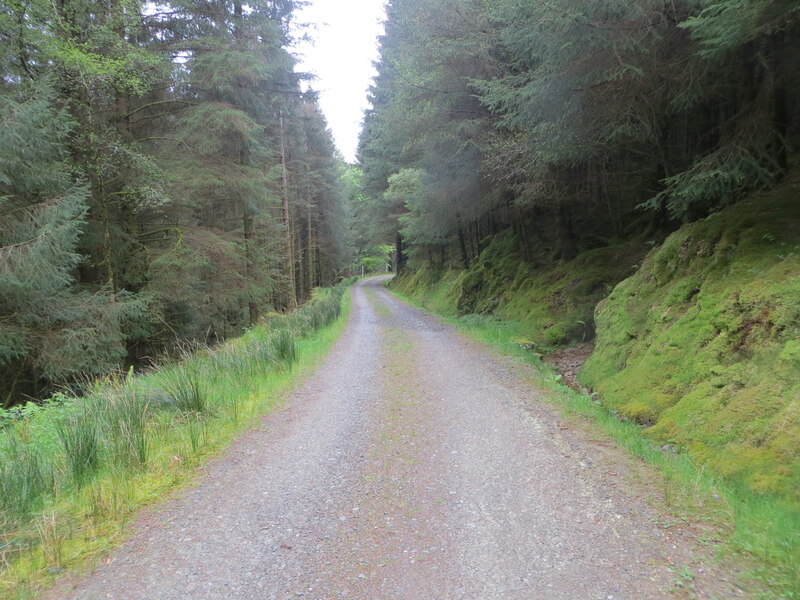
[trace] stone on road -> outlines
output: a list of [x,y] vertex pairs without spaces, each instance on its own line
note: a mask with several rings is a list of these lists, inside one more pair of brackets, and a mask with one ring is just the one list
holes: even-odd
[[298,388],[282,410],[263,419],[261,425],[244,434],[224,457],[214,463],[197,486],[138,519],[132,537],[89,576],[60,584],[48,597],[74,600],[127,599],[133,600],[314,599],[413,600],[574,599],[650,599],[680,596],[691,586],[691,597],[734,596],[736,588],[722,589],[686,531],[661,527],[656,477],[609,442],[575,427],[565,428],[556,408],[541,401],[522,364],[498,356],[387,293],[374,279],[354,287],[350,323],[321,368]]

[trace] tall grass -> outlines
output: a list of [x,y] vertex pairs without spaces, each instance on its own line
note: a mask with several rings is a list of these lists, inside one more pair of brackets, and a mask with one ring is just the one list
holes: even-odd
[[149,439],[148,427],[151,414],[150,409],[150,399],[140,391],[129,389],[123,389],[117,394],[110,396],[108,406],[107,419],[115,452],[115,460],[119,463],[134,469],[139,469],[146,466],[148,453]]
[[165,369],[159,374],[163,384],[164,400],[167,405],[183,414],[201,414],[209,408],[208,394],[204,383],[200,374],[191,370],[185,364]]
[[297,355],[294,337],[290,331],[286,329],[281,329],[271,334],[268,346],[271,350],[276,362],[286,368],[290,369],[296,360]]
[[241,429],[276,403],[280,394],[292,384],[292,366],[309,367],[334,341],[344,324],[321,331],[341,315],[344,293],[351,282],[317,292],[311,301],[289,315],[274,315],[241,337],[215,348],[195,347],[178,362],[135,377],[112,377],[89,386],[85,396],[0,414],[0,598],[29,597],[63,567],[67,569],[103,552],[137,507],[157,499],[172,488],[188,480],[197,464],[220,449]]
[[45,495],[53,490],[53,478],[52,467],[41,455],[41,451],[36,446],[22,442],[17,432],[12,430],[7,433],[3,450],[0,454],[0,509],[7,519],[12,520],[27,518],[42,509]]
[[99,468],[101,463],[101,445],[98,428],[100,420],[91,411],[82,414],[73,415],[64,421],[58,423],[57,430],[72,483],[79,487],[83,486]]

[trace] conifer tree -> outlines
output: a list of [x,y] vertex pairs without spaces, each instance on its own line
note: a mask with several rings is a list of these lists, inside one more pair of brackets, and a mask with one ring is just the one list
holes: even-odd
[[[773,186],[786,171],[792,142],[797,136],[800,61],[798,8],[791,3],[774,1],[707,0],[666,4],[648,0],[631,3],[513,0],[470,2],[395,0],[390,4],[378,75],[359,148],[369,202],[362,215],[395,215],[391,228],[414,240],[410,255],[441,264],[470,264],[490,235],[505,227],[512,230],[521,254],[531,260],[568,260],[581,250],[627,236],[657,237],[684,220],[698,219],[742,197],[749,190]],[[400,203],[398,210],[386,211],[388,197]]]
[[67,152],[67,138],[74,125],[64,110],[55,108],[55,96],[45,84],[21,87],[0,94],[0,375],[0,405],[8,405],[20,394],[34,395],[51,388],[52,384],[87,374],[103,374],[119,363],[125,355],[125,334],[122,326],[127,318],[134,317],[144,307],[112,294],[111,290],[77,284],[74,274],[82,259],[77,250],[87,214],[89,193],[86,183],[73,175]]
[[[302,94],[290,51],[294,0],[221,1],[177,0],[153,4],[137,0],[31,0],[0,5],[0,90],[8,126],[3,133],[15,143],[3,147],[3,179],[2,242],[8,259],[2,282],[15,292],[2,302],[19,303],[42,297],[47,280],[54,295],[39,312],[3,305],[2,380],[13,382],[2,393],[12,399],[47,393],[49,385],[145,361],[170,350],[182,339],[216,341],[239,333],[267,310],[284,310],[307,298],[311,287],[335,280],[348,258],[339,208],[342,192],[332,143],[312,95]],[[27,191],[45,164],[52,164],[52,182]],[[18,140],[37,135],[40,141],[27,149]],[[20,276],[33,262],[42,261],[39,269]],[[20,248],[38,248],[29,258]]]

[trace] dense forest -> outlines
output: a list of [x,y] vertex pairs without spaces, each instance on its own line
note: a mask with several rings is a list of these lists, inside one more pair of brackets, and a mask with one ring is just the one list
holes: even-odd
[[373,109],[367,116],[360,149],[366,193],[373,199],[368,216],[387,242],[396,242],[401,256],[439,266],[455,263],[467,267],[486,246],[490,235],[512,227],[522,254],[530,260],[568,260],[580,252],[632,234],[661,238],[681,223],[696,220],[742,198],[748,191],[774,187],[788,171],[789,150],[798,143],[800,92],[800,5],[787,1],[701,0],[665,3],[646,0],[619,2],[500,0],[393,0],[389,5],[378,78],[372,92]]
[[800,474],[800,276],[800,208],[796,159],[800,135],[800,4],[786,0],[714,0],[609,2],[562,0],[391,0],[375,85],[360,142],[364,201],[357,205],[358,236],[394,246],[400,275],[391,286],[434,310],[500,331],[547,361],[566,357],[566,377],[614,415],[637,424],[668,450],[686,451],[712,471],[744,483],[750,489],[796,499]]
[[[800,59],[800,1],[781,0],[386,0],[386,21],[355,164],[348,164],[336,148],[308,73],[301,72],[296,53],[311,29],[299,21],[305,0],[4,0],[0,13],[0,597],[33,598],[59,577],[78,595],[87,590],[72,576],[100,558],[129,574],[98,570],[103,591],[158,584],[180,593],[186,572],[174,558],[194,569],[187,594],[273,589],[292,597],[334,588],[345,595],[409,582],[411,594],[454,578],[462,592],[474,584],[492,596],[562,583],[602,592],[645,588],[683,597],[706,594],[694,579],[735,586],[737,597],[800,599]],[[189,530],[175,519],[143,529],[115,566],[108,549],[129,534],[130,515],[194,481],[185,499],[169,496],[170,514],[191,516]],[[410,310],[379,287],[385,285],[511,357],[508,362]],[[395,540],[436,541],[410,568],[404,542],[384,554],[387,522]],[[392,266],[394,278],[357,283],[357,277]],[[310,539],[328,510],[334,535]],[[613,561],[585,550],[613,539]],[[721,572],[709,561],[731,552],[732,563]],[[252,540],[249,563],[240,568],[242,541]],[[494,509],[476,516],[460,497]],[[250,432],[223,457],[219,454],[246,427]],[[732,597],[714,586],[705,597]],[[259,420],[280,407],[279,420]]]
[[242,332],[266,312],[289,310],[308,298],[311,288],[337,281],[351,254],[345,239],[345,199],[349,188],[347,167],[338,155],[314,96],[295,67],[291,41],[303,32],[293,23],[297,3],[292,0],[226,1],[186,0],[152,3],[141,0],[12,0],[0,6],[0,388],[0,407],[124,367],[146,364],[188,340],[213,343]]

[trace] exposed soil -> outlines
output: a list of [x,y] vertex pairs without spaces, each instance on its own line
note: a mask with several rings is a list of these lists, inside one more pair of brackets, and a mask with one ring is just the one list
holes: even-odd
[[579,391],[583,390],[583,386],[581,386],[577,379],[581,368],[592,353],[595,345],[591,342],[584,342],[565,348],[556,351],[543,357],[544,362],[557,370],[563,377],[562,382],[575,390]]
[[708,556],[714,549],[697,544],[691,527],[671,523],[659,497],[662,486],[656,475],[597,434],[568,423],[552,404],[543,403],[522,364],[499,356],[391,296],[372,279],[354,288],[351,322],[322,368],[296,391],[285,410],[264,419],[213,466],[197,487],[139,518],[133,537],[90,576],[69,578],[46,597],[54,599],[218,600],[232,598],[268,600],[352,598],[366,600],[584,600],[745,597]]

